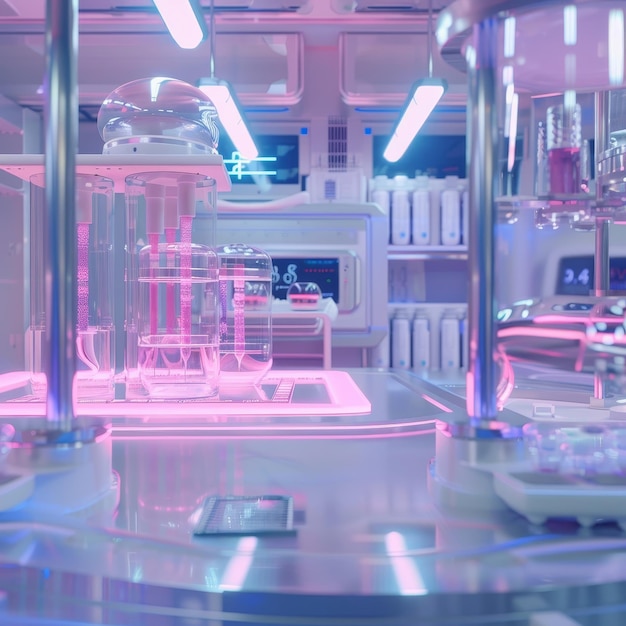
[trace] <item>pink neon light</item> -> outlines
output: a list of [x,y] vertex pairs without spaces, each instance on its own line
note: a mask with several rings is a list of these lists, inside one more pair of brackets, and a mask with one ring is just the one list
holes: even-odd
[[[158,284],[156,280],[152,280],[149,287],[150,325],[150,334],[153,338],[157,335],[158,329]],[[156,272],[158,265],[159,233],[148,233],[148,239],[150,247],[150,257],[151,273]]]
[[420,573],[413,559],[406,556],[407,549],[404,537],[399,533],[394,531],[386,534],[385,539],[385,545],[388,556],[389,556],[399,590],[402,595],[424,595],[428,593]]
[[[173,333],[176,323],[175,290],[174,284],[168,283],[166,286],[166,325],[167,333],[169,334]],[[171,244],[176,244],[176,228],[165,228],[166,243]],[[174,254],[168,252],[167,257],[167,263],[168,267],[174,267]]]
[[445,92],[444,84],[426,84],[415,85],[411,99],[403,112],[401,118],[382,156],[389,162],[396,162],[401,158]]
[[79,331],[88,331],[89,303],[89,241],[90,235],[89,231],[90,227],[90,223],[77,223],[77,322]]
[[239,591],[243,586],[253,561],[254,555],[258,541],[256,537],[242,537],[238,542],[236,549],[237,554],[231,558],[227,565],[218,588],[222,591]]
[[204,38],[204,31],[189,1],[190,0],[153,0],[162,18],[172,37],[181,48],[188,49],[196,48]]
[[216,108],[219,119],[237,150],[243,158],[251,160],[258,157],[258,151],[227,84],[223,82],[216,82],[213,84],[206,84],[199,87],[209,98]]
[[193,217],[188,215],[180,215],[181,258],[180,313],[181,318],[180,322],[181,342],[183,346],[188,347],[191,340],[191,286],[192,272],[191,263],[192,223]]

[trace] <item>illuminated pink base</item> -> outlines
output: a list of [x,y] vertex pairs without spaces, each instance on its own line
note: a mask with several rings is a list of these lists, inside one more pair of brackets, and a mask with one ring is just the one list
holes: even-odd
[[[262,384],[278,384],[284,379],[293,379],[298,384],[324,384],[330,401],[326,403],[297,403],[264,401],[260,402],[234,401],[221,402],[217,400],[194,401],[184,402],[163,400],[155,401],[143,400],[79,403],[77,407],[77,416],[136,417],[153,421],[162,418],[170,420],[174,417],[198,417],[257,416],[261,419],[272,416],[290,416],[361,415],[371,413],[371,403],[347,372],[322,370],[314,371],[290,371],[286,370],[279,373],[270,373],[263,379]],[[44,416],[46,403],[11,401],[0,403],[0,416]],[[17,389],[30,381],[29,372],[13,372],[0,376],[0,393]],[[436,406],[436,401],[425,398]]]

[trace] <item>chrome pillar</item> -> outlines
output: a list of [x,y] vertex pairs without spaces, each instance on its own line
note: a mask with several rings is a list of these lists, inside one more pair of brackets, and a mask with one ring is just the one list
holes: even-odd
[[594,266],[594,295],[599,296],[607,295],[610,288],[610,274],[609,233],[610,219],[602,217],[596,217],[595,243]]
[[77,68],[78,36],[78,0],[46,0],[46,44],[47,64],[45,108],[45,192],[48,235],[46,282],[47,336],[47,429],[52,432],[70,432],[74,426],[73,397],[73,383],[76,360],[75,336],[76,330],[75,259],[75,165],[78,129]]
[[468,54],[468,77],[469,87],[468,112],[469,214],[469,292],[468,311],[469,333],[469,359],[467,379],[467,411],[473,424],[477,424],[483,420],[494,420],[497,414],[496,397],[496,370],[494,362],[496,335],[496,310],[494,264],[496,214],[494,201],[496,188],[497,134],[496,82],[497,54],[497,19],[491,17],[473,28],[473,43]]

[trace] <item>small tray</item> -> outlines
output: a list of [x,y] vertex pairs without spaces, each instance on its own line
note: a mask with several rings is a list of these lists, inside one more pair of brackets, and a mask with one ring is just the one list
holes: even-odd
[[200,517],[193,531],[193,535],[246,535],[250,536],[263,535],[291,534],[295,532],[293,525],[293,499],[289,496],[263,495],[261,496],[228,496],[222,497],[216,496],[208,497],[204,500]]

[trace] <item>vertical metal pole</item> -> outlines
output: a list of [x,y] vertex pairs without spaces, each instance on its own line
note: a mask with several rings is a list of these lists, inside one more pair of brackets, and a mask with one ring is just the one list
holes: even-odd
[[596,217],[594,268],[594,295],[599,296],[607,295],[610,287],[610,274],[609,233],[610,219],[602,217]]
[[78,128],[77,72],[78,26],[77,22],[78,0],[46,0],[46,44],[47,62],[45,116],[46,139],[45,144],[45,195],[48,226],[48,241],[46,279],[47,341],[47,427],[49,431],[69,432],[74,427],[73,396],[73,383],[76,359],[75,336],[76,323],[75,266],[75,164]]
[[[594,293],[598,296],[606,295],[610,287],[610,275],[609,232],[610,220],[602,217],[596,217],[595,244],[594,283]],[[607,131],[609,98],[608,92],[595,92],[595,116],[594,120],[595,132],[594,160],[597,173],[597,165],[600,161],[606,149],[605,140]],[[596,201],[598,205],[602,199],[602,192],[601,185],[597,184],[597,174],[596,176]]]
[[468,309],[469,335],[469,359],[467,379],[467,409],[471,422],[477,425],[483,420],[494,420],[497,415],[496,392],[496,374],[494,360],[496,340],[496,311],[494,262],[496,213],[494,201],[496,185],[497,143],[498,139],[496,98],[497,94],[497,18],[490,18],[473,27],[473,50],[468,59],[469,102],[468,109],[469,214],[469,261],[470,283]]

